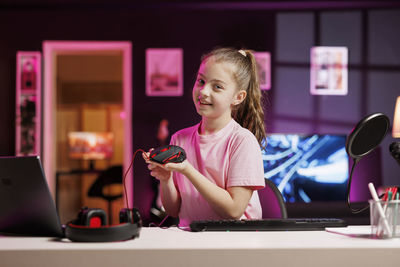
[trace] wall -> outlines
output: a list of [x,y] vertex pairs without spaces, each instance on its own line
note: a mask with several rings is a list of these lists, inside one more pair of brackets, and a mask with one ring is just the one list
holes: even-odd
[[[266,124],[270,132],[317,132],[348,133],[359,119],[372,112],[385,112],[392,120],[395,96],[400,95],[400,90],[397,86],[399,77],[399,38],[392,32],[400,28],[400,10],[377,10],[359,9],[327,11],[321,10],[312,10],[289,11],[258,8],[230,9],[225,7],[209,9],[194,7],[183,8],[153,5],[139,8],[134,6],[97,6],[93,8],[89,5],[69,6],[46,5],[34,8],[4,8],[0,10],[0,31],[2,35],[0,43],[0,155],[12,155],[14,151],[14,119],[15,55],[18,50],[41,50],[43,40],[127,40],[132,42],[133,69],[132,73],[133,89],[133,151],[139,148],[148,149],[157,145],[156,134],[158,122],[163,118],[170,120],[170,133],[200,121],[192,103],[191,91],[201,54],[217,45],[244,46],[255,50],[271,52],[273,64],[272,75],[272,86],[266,111]],[[309,48],[316,44],[325,45],[347,45],[350,51],[349,94],[345,96],[310,96],[309,91]],[[184,95],[180,97],[145,97],[145,48],[179,47],[184,49]],[[148,210],[152,196],[142,189],[151,187],[151,180],[142,159],[137,159],[134,166],[135,184],[135,203],[144,202],[143,210]],[[382,156],[385,184],[396,184],[399,167],[388,155],[387,148],[392,139],[388,136],[383,143]]]
[[[400,25],[400,10],[368,10],[301,12],[281,12],[277,14],[276,54],[274,88],[272,100],[273,131],[278,132],[282,131],[287,132],[350,133],[356,122],[368,114],[379,112],[386,114],[392,123],[396,98],[400,93],[399,81],[400,67],[400,53],[397,48],[400,44],[400,39],[396,33]],[[334,46],[346,46],[349,50],[349,93],[345,96],[313,96],[309,94],[309,50],[311,45]],[[390,131],[381,144],[382,158],[383,183],[388,185],[399,184],[398,174],[400,170],[398,164],[391,157],[389,151],[389,144],[394,141]]]

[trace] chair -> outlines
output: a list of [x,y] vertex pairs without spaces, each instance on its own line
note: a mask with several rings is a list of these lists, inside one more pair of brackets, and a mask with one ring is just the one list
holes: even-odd
[[108,207],[108,213],[109,223],[112,224],[112,202],[119,198],[120,198],[124,195],[122,193],[111,195],[105,194],[104,190],[106,186],[109,186],[113,184],[122,184],[123,170],[122,165],[117,165],[109,168],[102,172],[91,186],[88,191],[88,197],[99,197],[107,201]]
[[270,180],[266,179],[265,180],[266,187],[258,191],[263,213],[263,218],[282,218],[284,219],[288,217],[285,202],[281,193],[274,183]]

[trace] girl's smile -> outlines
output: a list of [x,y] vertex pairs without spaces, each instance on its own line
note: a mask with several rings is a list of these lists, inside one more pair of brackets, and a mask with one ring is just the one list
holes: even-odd
[[232,71],[233,66],[229,63],[217,62],[212,58],[209,58],[200,65],[196,82],[193,89],[193,99],[198,113],[202,116],[211,119],[223,118],[227,120],[231,120],[231,107],[235,99],[237,89],[237,85],[233,78]]
[[206,106],[213,105],[211,103],[201,98],[199,98],[199,102],[200,106],[204,105]]

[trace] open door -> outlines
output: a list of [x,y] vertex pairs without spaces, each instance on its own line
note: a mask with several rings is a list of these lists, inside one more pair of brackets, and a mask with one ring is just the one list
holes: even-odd
[[[43,113],[42,160],[47,180],[53,196],[57,201],[56,188],[57,178],[61,171],[69,171],[73,169],[91,169],[93,161],[75,161],[70,157],[68,136],[77,132],[112,134],[113,138],[113,151],[110,157],[96,161],[96,169],[103,169],[111,165],[123,165],[123,171],[126,171],[130,163],[132,155],[132,138],[131,115],[132,111],[131,52],[131,42],[89,41],[44,41],[43,47],[44,82],[43,97]],[[133,206],[133,179],[127,179],[126,183],[129,205]]]

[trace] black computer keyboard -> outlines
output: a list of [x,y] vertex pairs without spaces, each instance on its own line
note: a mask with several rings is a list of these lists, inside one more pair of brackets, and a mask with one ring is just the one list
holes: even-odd
[[203,220],[193,221],[190,225],[191,231],[263,231],[300,231],[323,230],[328,227],[345,227],[348,225],[344,220],[335,218],[288,218],[286,219],[268,219],[246,220]]

